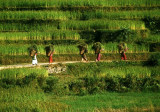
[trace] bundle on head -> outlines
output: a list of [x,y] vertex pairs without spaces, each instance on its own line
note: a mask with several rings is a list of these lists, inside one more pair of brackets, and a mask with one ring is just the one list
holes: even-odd
[[92,49],[95,50],[95,53],[99,53],[102,47],[102,44],[99,42],[97,42],[93,44]]
[[29,47],[28,50],[31,57],[35,55],[36,52],[37,54],[38,50],[38,49],[36,45],[33,45]]
[[77,46],[79,48],[80,52],[80,54],[87,53],[89,51],[87,49],[88,45],[84,42],[79,42]]
[[122,42],[118,44],[118,48],[119,52],[120,53],[124,52],[127,48],[127,44],[123,42]]
[[50,56],[52,52],[53,54],[54,50],[54,49],[53,45],[50,45],[45,47],[46,52],[46,56]]

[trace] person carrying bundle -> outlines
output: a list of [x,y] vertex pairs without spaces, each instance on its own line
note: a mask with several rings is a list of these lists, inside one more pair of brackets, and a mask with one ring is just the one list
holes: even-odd
[[101,56],[100,52],[101,54],[102,48],[102,44],[99,42],[97,42],[93,44],[92,48],[95,52],[96,57],[96,61],[100,61]]
[[30,55],[32,58],[32,65],[37,65],[38,64],[37,57],[38,50],[36,45],[32,45],[32,46],[28,48]]
[[45,48],[46,52],[46,56],[49,57],[49,63],[50,65],[53,61],[53,58],[52,57],[54,52],[54,48],[53,45],[50,45]]
[[121,55],[121,60],[126,60],[127,58],[125,52],[128,50],[127,45],[127,44],[123,42],[124,43],[119,43],[118,48],[119,52]]
[[86,61],[87,62],[88,61],[86,55],[86,53],[88,53],[87,47],[89,46],[85,43],[80,43],[78,46],[80,52],[81,58],[82,56],[82,61]]

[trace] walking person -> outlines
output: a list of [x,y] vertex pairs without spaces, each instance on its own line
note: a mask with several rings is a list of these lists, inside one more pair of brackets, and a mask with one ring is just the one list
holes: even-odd
[[89,52],[88,51],[86,48],[82,48],[80,52],[81,58],[82,56],[82,61],[86,61],[87,62],[88,61],[85,53]]
[[124,43],[119,43],[118,48],[119,52],[121,56],[121,60],[126,60],[127,58],[125,52],[128,50],[127,45],[127,44],[123,42]]
[[52,44],[50,45],[49,45],[45,47],[46,52],[46,56],[49,57],[49,64],[53,63],[53,59],[52,56],[53,58],[54,48]]
[[38,49],[36,45],[33,45],[28,48],[29,53],[32,58],[32,65],[37,65],[38,64],[37,57]]
[[37,57],[37,51],[32,58],[32,65],[37,65],[38,64]]
[[49,64],[53,63],[53,57],[52,59],[53,53],[54,52],[51,52],[49,58]]
[[88,53],[88,48],[87,50],[88,45],[85,43],[80,43],[78,46],[80,53],[80,54],[82,58],[81,62],[82,61],[83,63],[83,61],[87,62],[88,61],[87,58],[86,53]]
[[99,61],[100,61],[102,48],[102,44],[99,42],[97,42],[93,44],[92,48],[95,52],[96,58],[96,62]]

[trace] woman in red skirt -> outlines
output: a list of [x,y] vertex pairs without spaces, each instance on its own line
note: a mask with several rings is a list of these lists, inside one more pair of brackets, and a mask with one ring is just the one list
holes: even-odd
[[51,64],[53,61],[53,57],[52,59],[53,53],[52,51],[49,57],[49,63]]

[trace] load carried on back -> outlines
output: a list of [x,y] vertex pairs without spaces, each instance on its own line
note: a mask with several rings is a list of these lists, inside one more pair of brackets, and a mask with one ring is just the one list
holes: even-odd
[[46,53],[47,58],[48,57],[52,54],[53,54],[54,50],[54,49],[53,45],[49,45],[45,47]]
[[128,48],[127,49],[127,44],[123,42],[122,42],[118,44],[118,50],[121,55],[121,60],[126,60],[127,58],[125,52],[126,52]]
[[81,42],[77,44],[79,45],[77,47],[79,48],[80,52],[80,54],[88,53],[88,48],[87,50],[88,46],[85,42]]
[[96,61],[100,61],[101,56],[100,52],[101,53],[102,48],[102,44],[99,42],[97,42],[93,44],[92,48],[95,52],[96,57]]
[[33,45],[28,48],[29,54],[32,58],[38,51],[38,49],[36,45]]
[[88,48],[87,50],[88,46],[85,42],[79,42],[77,47],[79,48],[80,54],[82,58],[82,61],[88,61],[86,56],[85,53],[88,53]]
[[102,44],[99,42],[97,42],[93,44],[92,48],[95,52],[95,54],[96,54],[100,53],[102,48]]
[[119,53],[126,52],[126,51],[128,48],[127,49],[127,44],[123,42],[122,42],[118,44],[118,49]]

